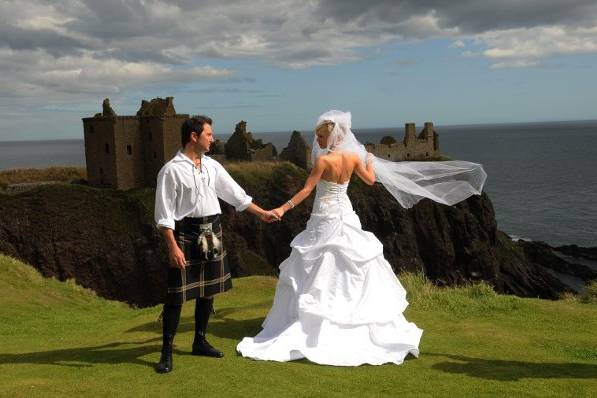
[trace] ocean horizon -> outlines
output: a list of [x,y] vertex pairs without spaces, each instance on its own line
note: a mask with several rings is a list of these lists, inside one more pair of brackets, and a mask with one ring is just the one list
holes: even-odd
[[[474,124],[435,126],[439,136],[440,152],[454,159],[471,161],[483,164],[488,176],[485,188],[493,203],[499,228],[514,238],[544,241],[552,245],[575,244],[580,246],[597,247],[597,175],[597,120],[579,121]],[[84,143],[81,139],[30,141],[0,141],[0,170],[19,168],[41,168],[55,166],[85,166]],[[360,141],[377,143],[384,135],[391,135],[398,139],[404,137],[404,126],[383,128],[353,129]],[[292,130],[275,132],[254,132],[253,137],[273,144],[279,152],[287,145]],[[313,135],[312,131],[300,131],[310,145]],[[231,134],[218,133],[216,128],[215,137],[225,141]],[[422,128],[422,124],[417,126],[418,131]]]

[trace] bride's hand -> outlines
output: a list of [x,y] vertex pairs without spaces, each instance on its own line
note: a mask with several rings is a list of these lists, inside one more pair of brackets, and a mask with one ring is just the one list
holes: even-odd
[[277,208],[270,211],[279,219],[277,220],[281,220],[285,212],[284,211],[281,206]]
[[260,215],[260,219],[265,222],[267,223],[271,223],[280,220],[278,216],[271,211],[265,211],[264,213]]

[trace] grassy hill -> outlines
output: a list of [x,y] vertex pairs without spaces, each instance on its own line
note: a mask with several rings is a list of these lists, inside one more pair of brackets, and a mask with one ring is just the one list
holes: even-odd
[[486,284],[456,289],[437,289],[417,275],[405,274],[401,278],[409,294],[410,305],[405,316],[424,329],[420,358],[407,360],[403,365],[366,366],[346,368],[315,365],[305,361],[282,363],[252,361],[236,355],[234,347],[243,336],[255,334],[271,303],[276,281],[270,277],[251,277],[236,279],[234,289],[216,299],[216,311],[209,328],[210,341],[225,352],[226,357],[221,360],[189,356],[193,332],[192,303],[185,306],[176,342],[174,373],[167,375],[156,375],[152,368],[159,356],[161,327],[156,323],[160,307],[134,309],[120,303],[102,299],[72,283],[43,278],[31,267],[5,256],[0,257],[0,396],[50,396],[83,394],[87,396],[257,396],[324,396],[328,397],[367,396],[589,396],[597,391],[597,304],[581,304],[573,300],[548,301],[496,295]]

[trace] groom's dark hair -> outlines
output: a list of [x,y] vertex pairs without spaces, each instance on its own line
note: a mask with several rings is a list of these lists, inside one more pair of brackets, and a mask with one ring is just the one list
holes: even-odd
[[199,116],[194,116],[184,121],[181,127],[181,141],[183,149],[190,140],[191,133],[194,132],[199,136],[203,131],[205,123],[206,124],[212,125],[213,121],[210,117],[202,115],[197,115]]

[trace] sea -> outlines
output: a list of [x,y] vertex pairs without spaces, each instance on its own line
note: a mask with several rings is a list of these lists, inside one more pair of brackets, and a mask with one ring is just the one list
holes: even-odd
[[[579,121],[501,124],[436,126],[440,142],[440,151],[453,159],[472,161],[483,165],[488,175],[485,190],[489,195],[494,206],[498,228],[516,239],[543,241],[551,245],[575,244],[586,247],[597,247],[597,121]],[[31,167],[40,168],[51,166],[85,166],[84,144],[82,139],[60,140],[14,142],[0,142],[0,170]],[[401,140],[405,132],[403,127],[369,129],[354,129],[359,141],[377,143],[383,136],[390,135]],[[254,137],[273,144],[279,152],[288,144],[291,130],[284,132],[253,133]],[[303,135],[310,144],[313,137],[313,131],[304,131]],[[217,134],[216,138],[226,140],[231,134]]]

